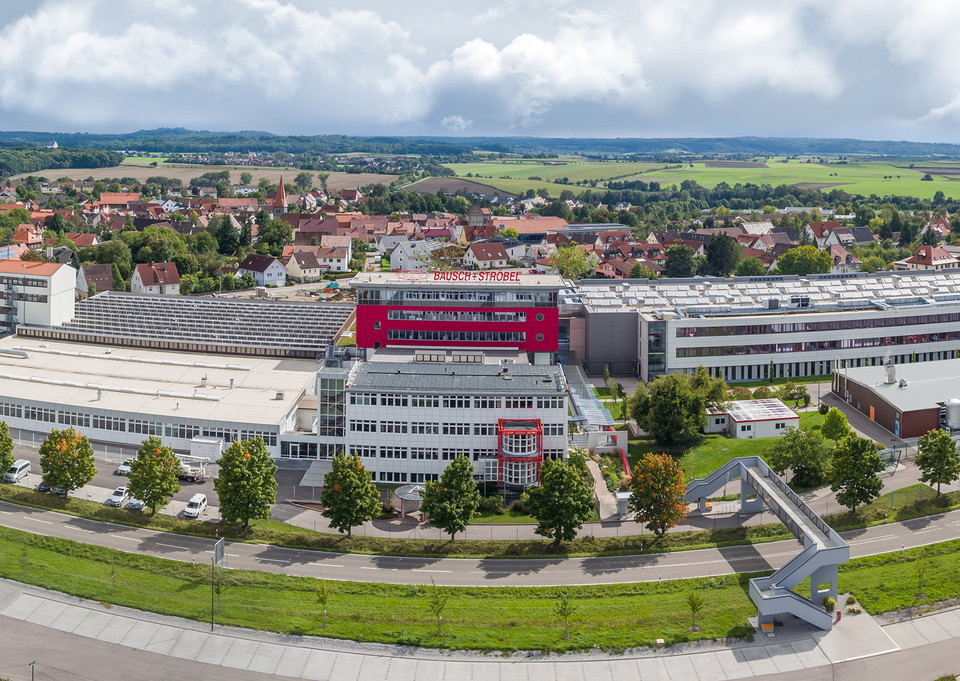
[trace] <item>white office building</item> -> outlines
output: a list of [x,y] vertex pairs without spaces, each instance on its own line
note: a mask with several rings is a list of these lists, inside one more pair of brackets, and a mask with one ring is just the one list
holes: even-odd
[[11,333],[21,324],[48,326],[58,326],[71,320],[74,314],[74,292],[76,281],[76,270],[66,264],[13,260],[0,260],[0,334]]
[[342,452],[359,454],[378,483],[414,483],[437,479],[449,462],[462,454],[474,462],[476,478],[509,486],[527,486],[537,482],[542,460],[565,457],[567,440],[567,384],[560,365],[535,365],[526,363],[526,354],[439,349],[399,350],[378,350],[369,361],[326,360],[317,377],[319,457],[328,458]]

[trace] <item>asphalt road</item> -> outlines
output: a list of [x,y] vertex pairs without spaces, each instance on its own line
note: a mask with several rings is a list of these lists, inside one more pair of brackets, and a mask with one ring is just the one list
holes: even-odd
[[[295,575],[344,580],[404,584],[427,584],[432,577],[438,584],[452,586],[544,586],[633,582],[686,578],[776,569],[802,550],[797,542],[789,541],[660,554],[562,559],[463,559],[378,556],[297,550],[267,545],[232,542],[226,546],[228,568],[248,569]],[[41,535],[55,536],[126,551],[182,561],[207,563],[212,553],[213,540],[111,524],[0,502],[0,525]],[[960,537],[960,511],[843,533],[844,538],[851,544],[851,556],[858,557],[940,542]]]

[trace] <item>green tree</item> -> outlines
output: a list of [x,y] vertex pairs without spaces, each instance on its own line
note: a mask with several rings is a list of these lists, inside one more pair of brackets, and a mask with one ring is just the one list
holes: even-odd
[[251,519],[267,518],[270,514],[270,506],[275,503],[277,486],[275,475],[277,468],[264,443],[263,439],[258,437],[252,440],[242,440],[234,441],[221,456],[218,462],[219,473],[214,486],[219,498],[221,516],[225,522],[232,523],[242,522],[244,528],[248,527]]
[[93,449],[87,437],[71,428],[62,430],[53,429],[39,448],[41,469],[44,483],[55,489],[63,489],[68,493],[81,487],[92,480],[96,472]]
[[431,583],[432,587],[429,594],[428,608],[431,613],[436,619],[438,627],[437,635],[442,637],[442,619],[448,601],[451,595],[450,591],[437,586],[433,578],[431,576]]
[[819,432],[810,430],[806,431],[792,427],[785,429],[770,448],[764,454],[766,460],[773,470],[782,474],[789,468],[792,472],[792,482],[799,487],[812,487],[822,484],[826,479],[830,461],[830,451]]
[[629,278],[634,279],[644,279],[653,280],[658,279],[659,275],[645,266],[642,262],[636,262],[632,267],[629,274]]
[[557,598],[554,608],[554,612],[563,624],[564,628],[564,638],[568,640],[570,636],[569,627],[569,619],[578,611],[579,607],[574,601],[568,588],[564,587],[560,587],[557,591]]
[[579,246],[575,245],[562,246],[555,251],[552,257],[552,263],[563,277],[569,279],[575,279],[587,273],[591,267],[586,253]]
[[947,432],[939,429],[930,431],[919,439],[916,463],[922,474],[919,481],[928,484],[936,484],[938,498],[941,493],[941,485],[954,483],[960,476],[960,456],[956,444]]
[[690,590],[686,596],[686,601],[691,612],[692,620],[691,631],[699,631],[696,622],[697,615],[703,608],[705,604],[705,599],[702,593],[696,590]]
[[644,431],[653,436],[658,443],[667,445],[691,439],[705,426],[706,406],[704,396],[693,390],[688,379],[684,375],[672,373],[658,377],[646,385],[639,384],[632,400],[631,414]]
[[9,432],[9,425],[5,422],[0,422],[0,471],[6,471],[14,464],[13,446],[13,442]]
[[315,594],[317,604],[322,608],[322,628],[326,629],[327,615],[327,606],[332,597],[332,590],[323,575],[321,570],[321,575],[317,585]]
[[554,545],[574,539],[578,531],[589,516],[594,507],[594,499],[592,479],[582,453],[574,450],[567,460],[551,459],[545,461],[541,469],[541,485],[527,490],[531,513],[537,521],[536,534],[554,539]]
[[338,453],[333,460],[332,469],[325,477],[321,500],[324,507],[322,515],[330,520],[330,526],[350,536],[354,526],[358,526],[367,520],[378,516],[381,509],[378,492],[371,480],[371,475],[364,467],[359,456],[355,454],[346,455]]
[[824,437],[835,441],[840,441],[851,431],[843,412],[834,407],[830,409],[824,419],[821,430]]
[[735,269],[743,252],[743,247],[732,238],[723,232],[719,232],[712,237],[706,248],[706,260],[708,274],[723,277],[729,276]]
[[243,171],[240,175],[240,184],[246,186],[250,185],[252,181],[253,175],[248,171]]
[[467,525],[476,513],[480,502],[480,493],[473,478],[475,472],[473,464],[467,456],[458,456],[445,468],[438,481],[428,481],[422,492],[422,510],[428,515],[430,524],[449,534],[453,541],[456,533],[464,531]]
[[687,515],[687,505],[685,501],[686,486],[683,480],[683,471],[678,461],[667,454],[659,454],[647,453],[637,461],[631,473],[629,509],[633,512],[635,521],[641,523],[658,537],[662,537],[668,529],[682,521]]
[[777,269],[781,274],[790,275],[805,275],[819,273],[828,273],[832,265],[832,260],[828,251],[820,251],[814,246],[800,246],[786,251],[777,261]]
[[675,245],[668,249],[666,255],[666,260],[664,265],[663,276],[670,278],[686,278],[693,277],[697,272],[697,265],[694,258],[694,252],[692,248],[684,245]]
[[611,376],[609,368],[609,364],[604,365],[604,371],[603,376],[604,386],[609,389],[610,387]]
[[750,256],[740,261],[737,265],[735,271],[735,276],[746,277],[761,276],[767,273],[761,260],[755,256]]
[[326,194],[328,186],[328,181],[331,173],[327,172],[321,172],[317,174],[322,188]]
[[165,505],[181,488],[178,478],[181,466],[171,447],[163,445],[159,437],[151,436],[142,441],[137,457],[130,466],[129,487],[131,496],[142,501],[151,508],[152,514],[156,513],[158,507]]
[[798,406],[800,401],[802,400],[806,392],[805,386],[789,381],[780,386],[778,393],[778,397],[785,402],[790,400],[794,401],[794,406]]
[[313,178],[311,173],[303,171],[297,174],[293,182],[304,192],[308,191],[311,187]]
[[861,504],[867,503],[880,495],[882,488],[882,481],[876,476],[885,469],[878,453],[879,447],[875,442],[850,433],[839,442],[834,451],[831,469],[831,490],[837,493],[838,502],[854,511]]

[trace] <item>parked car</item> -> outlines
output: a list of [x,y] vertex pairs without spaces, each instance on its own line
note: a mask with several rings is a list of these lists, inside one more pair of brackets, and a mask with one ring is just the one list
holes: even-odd
[[191,497],[184,512],[184,516],[187,518],[198,518],[206,510],[207,504],[206,495],[197,493]]
[[31,472],[31,462],[25,459],[18,459],[13,464],[3,475],[3,481],[11,483],[15,483]]
[[121,507],[129,498],[129,492],[127,487],[117,487],[108,498],[105,503],[110,506]]
[[131,471],[131,464],[137,459],[133,458],[126,458],[114,472],[115,475],[128,475]]
[[126,508],[132,511],[142,511],[145,506],[145,502],[141,500],[131,497],[127,503]]
[[42,492],[47,492],[51,491],[51,487],[45,482],[41,480],[37,487],[37,491]]

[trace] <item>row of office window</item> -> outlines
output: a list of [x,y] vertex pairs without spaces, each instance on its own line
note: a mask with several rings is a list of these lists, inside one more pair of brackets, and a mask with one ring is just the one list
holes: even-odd
[[748,344],[732,346],[714,346],[678,348],[675,355],[679,358],[687,358],[791,353],[802,352],[817,352],[823,350],[834,350],[905,345],[960,340],[960,330],[946,332],[903,336],[862,338],[851,338],[827,341],[765,344]]
[[412,321],[439,321],[462,322],[526,322],[526,316],[525,312],[477,311],[457,310],[453,311],[445,310],[422,310],[390,309],[387,316],[389,320]]
[[771,334],[810,332],[821,332],[903,326],[945,323],[954,323],[960,321],[960,313],[942,313],[938,314],[893,316],[883,317],[878,316],[858,319],[844,319],[825,321],[807,321],[803,320],[766,324],[691,327],[676,327],[676,338],[724,336],[747,336]]
[[517,343],[526,342],[526,332],[486,331],[443,331],[421,330],[402,330],[392,329],[387,332],[388,340],[423,341],[470,342],[510,342]]
[[[354,419],[349,422],[349,432],[390,433],[413,434],[417,435],[482,436],[492,436],[497,434],[497,425],[493,423],[474,424],[462,423],[414,422],[385,421],[379,422],[374,420]],[[544,424],[542,434],[558,436],[564,434],[564,424]]]
[[[533,398],[473,397],[460,395],[411,395],[384,393],[350,393],[350,405],[367,406],[412,407],[417,408],[474,409],[533,408],[534,403]],[[561,409],[565,407],[565,398],[561,396],[537,397],[535,404],[538,409]]]

